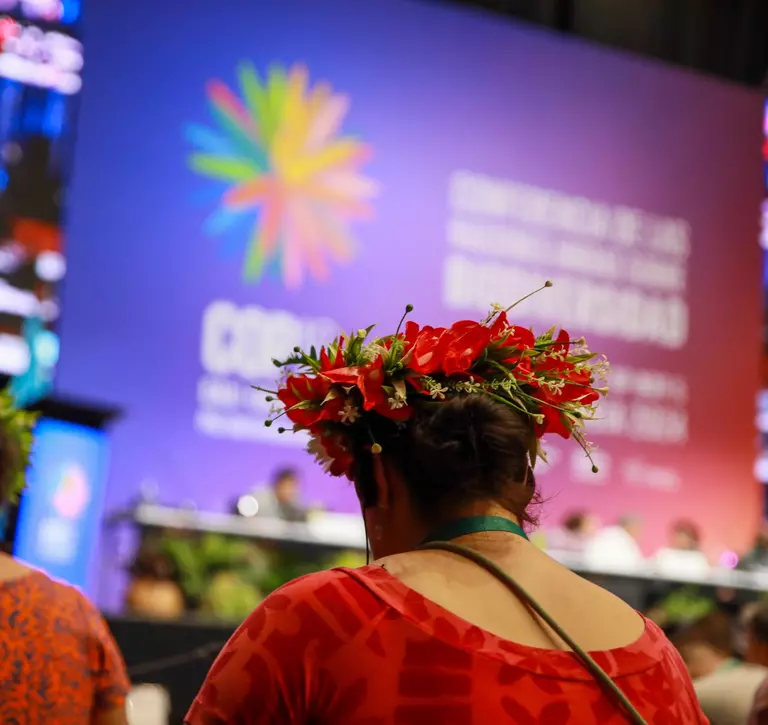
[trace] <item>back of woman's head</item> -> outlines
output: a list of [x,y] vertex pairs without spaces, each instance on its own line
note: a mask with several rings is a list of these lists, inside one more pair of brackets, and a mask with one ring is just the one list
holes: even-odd
[[[382,462],[396,471],[406,485],[415,507],[426,520],[438,518],[454,510],[479,501],[492,501],[505,507],[528,523],[534,520],[528,508],[535,495],[535,480],[529,466],[529,456],[536,440],[531,422],[507,404],[497,402],[485,395],[457,395],[446,401],[421,403],[407,422],[398,424],[382,419],[373,434],[383,447]],[[355,460],[354,481],[364,506],[376,504],[376,487],[370,441],[360,440],[352,447]]]
[[388,478],[398,485],[404,483],[417,514],[430,523],[447,515],[466,515],[471,509],[466,505],[481,502],[502,505],[524,522],[532,521],[528,507],[536,491],[529,463],[542,455],[542,439],[546,434],[570,439],[582,448],[597,472],[584,431],[585,422],[595,419],[596,405],[608,389],[597,385],[607,371],[607,360],[589,350],[583,338],[572,339],[568,332],[555,326],[537,336],[530,328],[513,324],[507,316],[517,303],[507,308],[495,304],[481,321],[460,320],[447,327],[422,326],[406,317],[413,311],[410,304],[394,333],[370,340],[371,327],[337,338],[319,350],[295,348],[291,357],[274,362],[284,373],[276,391],[265,390],[268,402],[278,402],[266,425],[285,417],[292,425],[279,427],[277,432],[309,431],[309,450],[329,474],[354,480],[363,508],[386,508],[387,500],[377,501],[378,495],[394,500]]

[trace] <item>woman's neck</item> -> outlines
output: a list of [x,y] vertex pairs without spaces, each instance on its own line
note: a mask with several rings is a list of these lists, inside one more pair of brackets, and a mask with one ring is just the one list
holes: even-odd
[[453,509],[446,515],[440,517],[439,525],[462,519],[487,516],[488,517],[497,517],[507,519],[518,525],[522,524],[520,518],[496,502],[491,501],[479,502]]

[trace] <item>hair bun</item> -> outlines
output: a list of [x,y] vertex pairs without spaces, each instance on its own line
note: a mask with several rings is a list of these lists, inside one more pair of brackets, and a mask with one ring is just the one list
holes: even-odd
[[444,454],[451,450],[465,458],[469,458],[475,466],[492,455],[497,436],[493,429],[500,424],[500,412],[493,401],[482,395],[465,395],[456,397],[448,401],[430,405],[418,416],[413,432],[422,445],[435,448]]
[[420,469],[421,486],[427,481],[440,487],[439,495],[447,500],[454,499],[462,501],[486,497],[500,497],[510,484],[519,483],[525,480],[528,467],[527,456],[534,435],[530,424],[511,407],[483,395],[467,394],[438,403],[428,403],[421,407],[409,426],[409,464]]

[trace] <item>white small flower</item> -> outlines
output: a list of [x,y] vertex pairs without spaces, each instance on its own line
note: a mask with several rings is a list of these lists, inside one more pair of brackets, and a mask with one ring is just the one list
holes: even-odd
[[394,392],[393,398],[403,403],[406,403],[407,394],[405,381],[401,380],[397,380],[393,382]]
[[392,397],[388,399],[389,408],[396,410],[405,407],[405,401],[400,399],[396,397]]
[[438,384],[431,388],[430,393],[431,397],[437,400],[444,400],[448,391],[448,387],[441,386],[438,382]]
[[342,423],[349,424],[354,424],[360,416],[360,411],[351,401],[346,400],[343,409],[339,413]]
[[319,460],[327,458],[327,454],[323,445],[322,445],[317,437],[311,436],[308,441],[306,451]]

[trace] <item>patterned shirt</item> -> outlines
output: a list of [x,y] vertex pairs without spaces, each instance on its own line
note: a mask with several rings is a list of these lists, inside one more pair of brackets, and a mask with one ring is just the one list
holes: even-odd
[[91,725],[95,711],[124,707],[129,685],[123,662],[105,623],[97,609],[76,589],[55,581],[36,571],[19,578],[0,583],[0,725]]
[[[298,579],[271,595],[241,626],[214,664],[186,719],[189,725],[273,725],[311,723],[319,725],[470,725],[481,722],[527,725],[627,724],[627,716],[594,680],[572,653],[534,648],[504,640],[461,619],[412,590],[381,567],[371,566],[356,570],[338,569]],[[649,723],[656,725],[705,725],[707,721],[698,705],[688,674],[676,651],[654,624],[647,620],[644,635],[630,646],[593,654],[597,662],[611,676]]]

